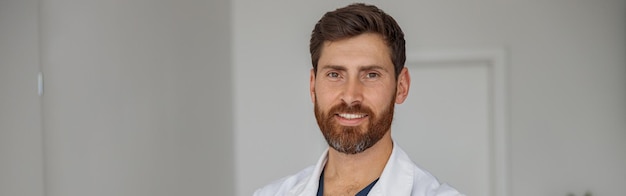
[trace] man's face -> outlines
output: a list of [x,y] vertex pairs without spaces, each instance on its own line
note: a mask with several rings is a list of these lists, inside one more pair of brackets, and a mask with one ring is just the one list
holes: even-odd
[[[394,109],[394,103],[402,103],[408,92],[408,74],[405,68],[397,82],[395,78],[394,66],[390,58],[390,51],[381,36],[377,34],[367,33],[354,37],[332,42],[325,42],[322,47],[322,51],[318,63],[317,75],[311,74],[311,94],[315,107],[315,113],[318,124],[329,145],[337,151],[348,154],[354,154],[362,152],[375,144],[390,130]],[[398,97],[398,89],[401,93]]]

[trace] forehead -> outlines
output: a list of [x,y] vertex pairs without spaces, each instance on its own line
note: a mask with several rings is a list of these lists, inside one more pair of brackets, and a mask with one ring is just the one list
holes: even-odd
[[387,69],[393,69],[393,64],[391,60],[389,47],[386,44],[382,36],[374,33],[366,33],[357,36],[335,41],[327,41],[323,44],[318,65],[318,69],[322,69],[326,66],[344,66],[348,67],[355,66],[360,66],[377,65]]

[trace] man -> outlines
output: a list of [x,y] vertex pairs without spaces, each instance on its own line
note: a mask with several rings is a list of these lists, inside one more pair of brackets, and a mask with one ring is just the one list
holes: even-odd
[[353,4],[325,14],[314,27],[310,42],[310,50],[313,68],[310,74],[310,92],[318,125],[330,148],[322,156],[316,165],[305,169],[297,174],[282,179],[256,191],[254,195],[340,195],[433,196],[462,195],[454,189],[444,184],[440,184],[434,176],[416,166],[402,149],[394,143],[391,137],[391,127],[395,104],[402,104],[407,97],[410,85],[409,71],[404,66],[406,58],[404,34],[394,19],[375,6],[362,4]]

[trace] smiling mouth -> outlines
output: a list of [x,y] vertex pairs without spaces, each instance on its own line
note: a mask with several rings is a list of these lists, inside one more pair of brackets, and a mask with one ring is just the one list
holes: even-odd
[[368,116],[367,114],[355,114],[345,113],[341,113],[336,115],[338,116],[345,119],[351,120],[355,119],[359,119],[364,118]]

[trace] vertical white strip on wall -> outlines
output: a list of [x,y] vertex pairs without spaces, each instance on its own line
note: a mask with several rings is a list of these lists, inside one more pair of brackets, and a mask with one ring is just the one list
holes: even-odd
[[44,87],[43,74],[44,73],[40,72],[37,75],[37,92],[39,96],[43,96],[44,91]]

